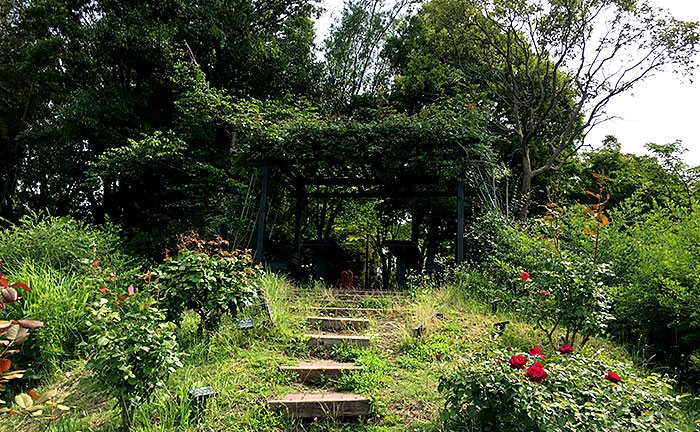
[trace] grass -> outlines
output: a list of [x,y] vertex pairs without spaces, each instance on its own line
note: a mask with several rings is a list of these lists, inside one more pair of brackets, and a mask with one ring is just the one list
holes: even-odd
[[[346,298],[337,292],[318,285],[304,293],[282,277],[268,275],[265,279],[265,291],[271,303],[274,322],[269,319],[266,308],[243,311],[244,318],[253,317],[256,321],[255,329],[238,330],[235,319],[225,317],[219,329],[199,341],[196,336],[196,316],[185,314],[181,331],[182,349],[187,352],[186,365],[169,379],[165,388],[154,391],[149,401],[136,409],[134,421],[134,431],[329,431],[362,432],[418,431],[429,432],[442,430],[439,415],[443,402],[437,388],[439,377],[452,358],[477,346],[483,338],[493,337],[496,322],[510,321],[503,332],[501,344],[524,347],[543,344],[543,338],[532,330],[532,324],[519,320],[515,312],[503,311],[493,314],[487,304],[471,298],[461,289],[445,287],[412,292],[395,301],[380,298],[376,301]],[[337,419],[297,421],[267,410],[266,400],[308,391],[308,387],[296,382],[294,377],[278,369],[278,365],[290,365],[315,358],[323,358],[355,362],[364,366],[364,371],[321,382],[314,390],[326,391],[337,390],[359,393],[371,399],[371,411],[368,417],[355,422],[342,422]],[[56,388],[67,396],[66,403],[73,408],[69,415],[48,425],[37,420],[12,417],[3,420],[3,431],[62,431],[119,431],[118,409],[108,396],[95,390],[81,362],[73,362],[45,383],[42,390]],[[391,314],[371,319],[371,330],[358,332],[375,335],[369,349],[363,349],[342,345],[327,349],[310,349],[301,336],[308,330],[305,320],[312,306],[388,307]],[[186,394],[189,388],[211,385],[218,393],[199,411],[195,410]],[[604,349],[605,355],[618,359],[630,358],[627,352],[603,339],[592,339],[589,350]],[[413,328],[423,321],[426,333],[420,338],[412,337]],[[436,309],[444,315],[442,319],[428,320]],[[549,356],[551,348],[543,347]]]

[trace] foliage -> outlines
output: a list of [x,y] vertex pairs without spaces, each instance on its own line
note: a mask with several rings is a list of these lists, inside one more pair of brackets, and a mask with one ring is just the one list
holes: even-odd
[[[4,336],[4,339],[0,339],[0,345],[2,349],[0,356],[19,353],[17,346],[25,342],[29,335],[29,329],[35,329],[43,326],[43,322],[28,320],[2,320],[0,323],[0,336]],[[26,284],[19,282],[11,282],[0,273],[0,310],[6,310],[8,305],[15,303],[23,297],[19,297],[15,287],[23,289],[27,291],[32,291]],[[22,370],[8,371],[12,365],[12,361],[8,359],[0,359],[0,387],[12,379],[21,378],[26,370]],[[2,261],[0,261],[0,269],[2,269]]]
[[178,319],[184,310],[191,309],[200,316],[199,332],[205,329],[212,330],[223,313],[228,312],[234,315],[244,307],[252,305],[257,299],[260,293],[260,285],[263,272],[261,266],[252,266],[252,257],[249,251],[236,250],[231,253],[224,249],[229,243],[220,238],[207,242],[200,240],[197,233],[187,237],[181,236],[179,248],[174,256],[167,256],[164,261],[149,278],[156,277],[156,282],[164,297],[164,303],[168,309],[168,314],[171,319]]
[[[41,416],[54,419],[60,417],[68,408],[58,402],[49,401],[57,394],[55,390],[47,392],[40,396],[33,390],[28,394],[21,393],[15,397],[16,409],[0,408],[0,415],[7,414],[29,414],[36,417]],[[11,354],[17,354],[19,351],[18,347],[24,343],[29,336],[29,330],[43,327],[43,322],[32,320],[21,319],[17,320],[0,320],[0,336],[4,336],[4,339],[0,339],[0,357],[5,357]],[[11,282],[0,273],[0,309],[6,310],[8,304],[16,303],[20,298],[15,287],[31,292],[31,288],[27,284],[20,282]],[[0,388],[11,380],[22,378],[26,370],[10,370],[13,361],[5,358],[0,358]],[[0,270],[4,267],[0,259]],[[0,399],[0,404],[7,403]]]
[[88,269],[94,255],[104,256],[104,263],[120,271],[135,265],[133,259],[119,251],[120,241],[114,226],[106,224],[99,228],[89,225],[68,217],[58,217],[40,213],[33,213],[23,217],[18,224],[12,224],[0,231],[0,255],[11,272],[25,264],[30,266],[45,267],[70,273],[81,273]]
[[63,404],[65,396],[56,398],[57,390],[53,390],[47,391],[42,394],[38,394],[34,389],[27,393],[20,393],[14,397],[15,408],[11,409],[5,408],[0,408],[0,414],[18,414],[29,415],[33,417],[40,417],[47,419],[55,420],[61,417],[71,408]]
[[327,104],[332,112],[346,107],[351,98],[362,94],[366,95],[378,93],[379,89],[388,83],[388,70],[385,58],[379,55],[383,49],[383,45],[395,26],[399,15],[409,2],[408,0],[397,1],[392,7],[388,8],[384,0],[346,0],[339,21],[331,26],[328,36],[324,42],[324,64],[326,71],[325,84],[329,93]]
[[[128,3],[108,1],[106,0],[1,2],[0,9],[0,94],[7,103],[0,110],[0,215],[15,221],[25,212],[25,205],[35,211],[43,209],[97,223],[110,219],[121,225],[129,237],[136,237],[135,247],[144,254],[152,253],[164,235],[154,221],[166,214],[171,199],[172,224],[179,222],[176,233],[191,228],[204,229],[204,222],[194,216],[198,211],[178,213],[184,201],[191,210],[195,202],[184,195],[194,196],[200,183],[193,175],[205,173],[210,187],[227,177],[220,174],[229,161],[233,130],[201,118],[182,121],[175,102],[182,97],[183,87],[172,81],[180,49],[199,61],[210,80],[228,95],[241,99],[255,97],[262,100],[316,94],[319,71],[312,53],[314,4],[306,0],[264,2],[249,0],[188,2],[180,0]],[[178,171],[175,181],[157,185],[172,174],[160,164],[173,160],[165,157],[153,161],[156,169],[132,169],[125,163],[125,183],[114,175],[95,182],[88,166],[117,148],[128,147],[159,130],[166,134],[173,129],[188,144],[181,157],[187,162],[178,169],[192,169],[192,175]],[[214,208],[215,200],[235,191],[248,172],[231,169],[225,172],[232,179],[211,191],[211,200],[196,210]],[[148,162],[137,158],[142,152],[135,151],[131,160],[139,168]],[[138,232],[144,220],[155,234]]]
[[17,356],[16,363],[24,368],[31,365],[34,376],[41,372],[50,372],[60,367],[63,361],[75,358],[79,345],[87,336],[84,321],[84,312],[88,302],[88,290],[78,282],[80,277],[75,274],[53,269],[40,264],[35,265],[30,262],[25,262],[13,269],[12,277],[22,280],[32,287],[32,291],[25,294],[20,307],[7,311],[10,319],[30,319],[50,323],[32,338],[32,343],[25,347]]
[[583,347],[591,336],[603,333],[611,320],[609,292],[605,284],[612,276],[609,265],[598,261],[598,251],[602,236],[601,230],[611,223],[605,213],[606,194],[604,198],[603,176],[595,174],[600,181],[598,193],[589,192],[599,201],[582,210],[588,219],[583,220],[567,213],[553,197],[549,203],[543,206],[544,214],[542,218],[529,224],[520,224],[515,226],[501,225],[502,218],[493,214],[484,218],[480,224],[488,228],[476,237],[488,254],[486,270],[502,283],[509,284],[511,293],[506,297],[515,299],[520,310],[532,318],[537,328],[543,332],[552,346],[556,346],[555,335],[558,328],[564,327],[566,331],[562,343],[576,346],[577,338]]
[[700,208],[695,201],[691,208],[672,205],[656,205],[646,212],[635,200],[630,200],[613,214],[609,242],[602,258],[610,262],[616,277],[611,285],[616,319],[611,329],[616,335],[639,351],[640,356],[663,365],[668,365],[686,372],[680,377],[686,383],[697,384],[700,374],[700,365],[697,361],[699,355],[697,341],[700,336],[700,319],[698,315],[700,294],[699,268],[700,256],[697,246],[700,241]]
[[160,307],[158,300],[143,289],[136,290],[132,284],[126,287],[122,277],[100,271],[96,264],[84,284],[91,290],[94,301],[88,309],[90,317],[85,321],[90,333],[88,346],[95,350],[88,363],[101,387],[109,391],[118,401],[121,413],[123,431],[128,431],[131,424],[134,409],[147,398],[154,389],[163,386],[163,380],[182,366],[174,331],[175,325],[165,319],[165,313]]
[[[402,68],[397,85],[411,92],[411,86],[419,90],[416,99],[424,95],[435,98],[443,94],[467,100],[489,113],[493,128],[512,143],[502,153],[521,174],[519,219],[524,220],[527,216],[533,179],[565,164],[583,145],[583,139],[590,129],[610,117],[604,112],[609,101],[659,70],[672,67],[687,73],[693,69],[691,57],[700,41],[697,23],[675,20],[663,11],[652,8],[646,1],[633,3],[613,0],[588,0],[495,2],[487,0],[435,0],[425,4],[405,33],[406,47],[399,41],[393,44],[393,54],[407,57],[393,62]],[[595,32],[602,27],[607,29],[605,37],[598,38]]]
[[[471,430],[475,428],[486,431],[517,430],[540,431],[608,431],[612,430],[671,431],[679,430],[678,413],[682,398],[688,396],[673,394],[673,380],[657,374],[644,375],[628,363],[614,363],[597,358],[597,354],[575,353],[549,355],[544,359],[534,351],[525,352],[509,349],[497,349],[487,345],[466,355],[447,367],[442,376],[438,387],[445,397],[445,408],[441,415],[448,430]],[[544,374],[539,375],[526,371],[535,368],[538,362],[543,365]],[[519,356],[527,364],[517,368]],[[621,378],[620,382],[614,382],[617,375]]]

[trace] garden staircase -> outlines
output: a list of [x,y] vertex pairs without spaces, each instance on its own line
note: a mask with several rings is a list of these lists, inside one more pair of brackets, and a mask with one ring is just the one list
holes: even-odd
[[[317,303],[324,300],[332,302],[334,306],[312,307],[313,315],[305,319],[310,332],[304,336],[310,346],[317,347],[328,347],[341,343],[346,343],[361,347],[370,347],[370,337],[332,333],[349,330],[353,331],[369,329],[371,321],[366,318],[385,316],[397,310],[378,307],[358,307],[362,302],[393,303],[404,294],[396,291],[373,291],[336,290],[329,292],[312,294]],[[329,393],[309,388],[308,392],[287,395],[280,399],[267,401],[269,408],[274,411],[282,411],[295,418],[319,418],[328,417],[341,418],[368,415],[370,408],[370,400],[362,395],[336,392]],[[318,361],[302,362],[294,366],[280,366],[280,370],[295,374],[300,382],[308,387],[321,383],[325,380],[336,378],[345,373],[356,373],[362,371],[364,367],[351,363],[341,363],[324,360]],[[297,298],[301,300],[308,299],[310,293],[298,291]]]

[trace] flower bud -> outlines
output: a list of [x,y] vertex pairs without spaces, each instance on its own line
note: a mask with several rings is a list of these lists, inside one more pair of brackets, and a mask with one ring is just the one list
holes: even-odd
[[17,294],[16,290],[10,287],[8,287],[2,289],[2,296],[4,300],[8,303],[13,303],[17,301]]

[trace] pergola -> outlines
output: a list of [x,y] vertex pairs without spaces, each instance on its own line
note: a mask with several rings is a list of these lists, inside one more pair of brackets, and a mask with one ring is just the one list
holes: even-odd
[[[267,251],[265,239],[269,188],[273,182],[290,192],[294,200],[294,231],[292,251],[299,256],[304,244],[316,251],[316,276],[323,277],[325,263],[321,258],[330,246],[326,239],[313,239],[309,241],[302,240],[302,221],[307,202],[311,199],[337,198],[350,199],[399,199],[456,197],[456,230],[454,243],[455,261],[458,265],[464,261],[465,194],[465,182],[470,172],[487,162],[479,152],[472,150],[483,144],[471,130],[463,126],[456,130],[442,124],[384,123],[367,126],[363,125],[340,130],[331,125],[327,134],[319,138],[316,130],[311,133],[305,131],[289,138],[293,143],[274,144],[274,151],[259,150],[260,157],[248,162],[251,166],[261,170],[260,199],[258,213],[255,263],[264,263]],[[397,280],[401,286],[405,281],[406,259],[413,245],[406,241],[394,241],[383,244],[397,259]]]

